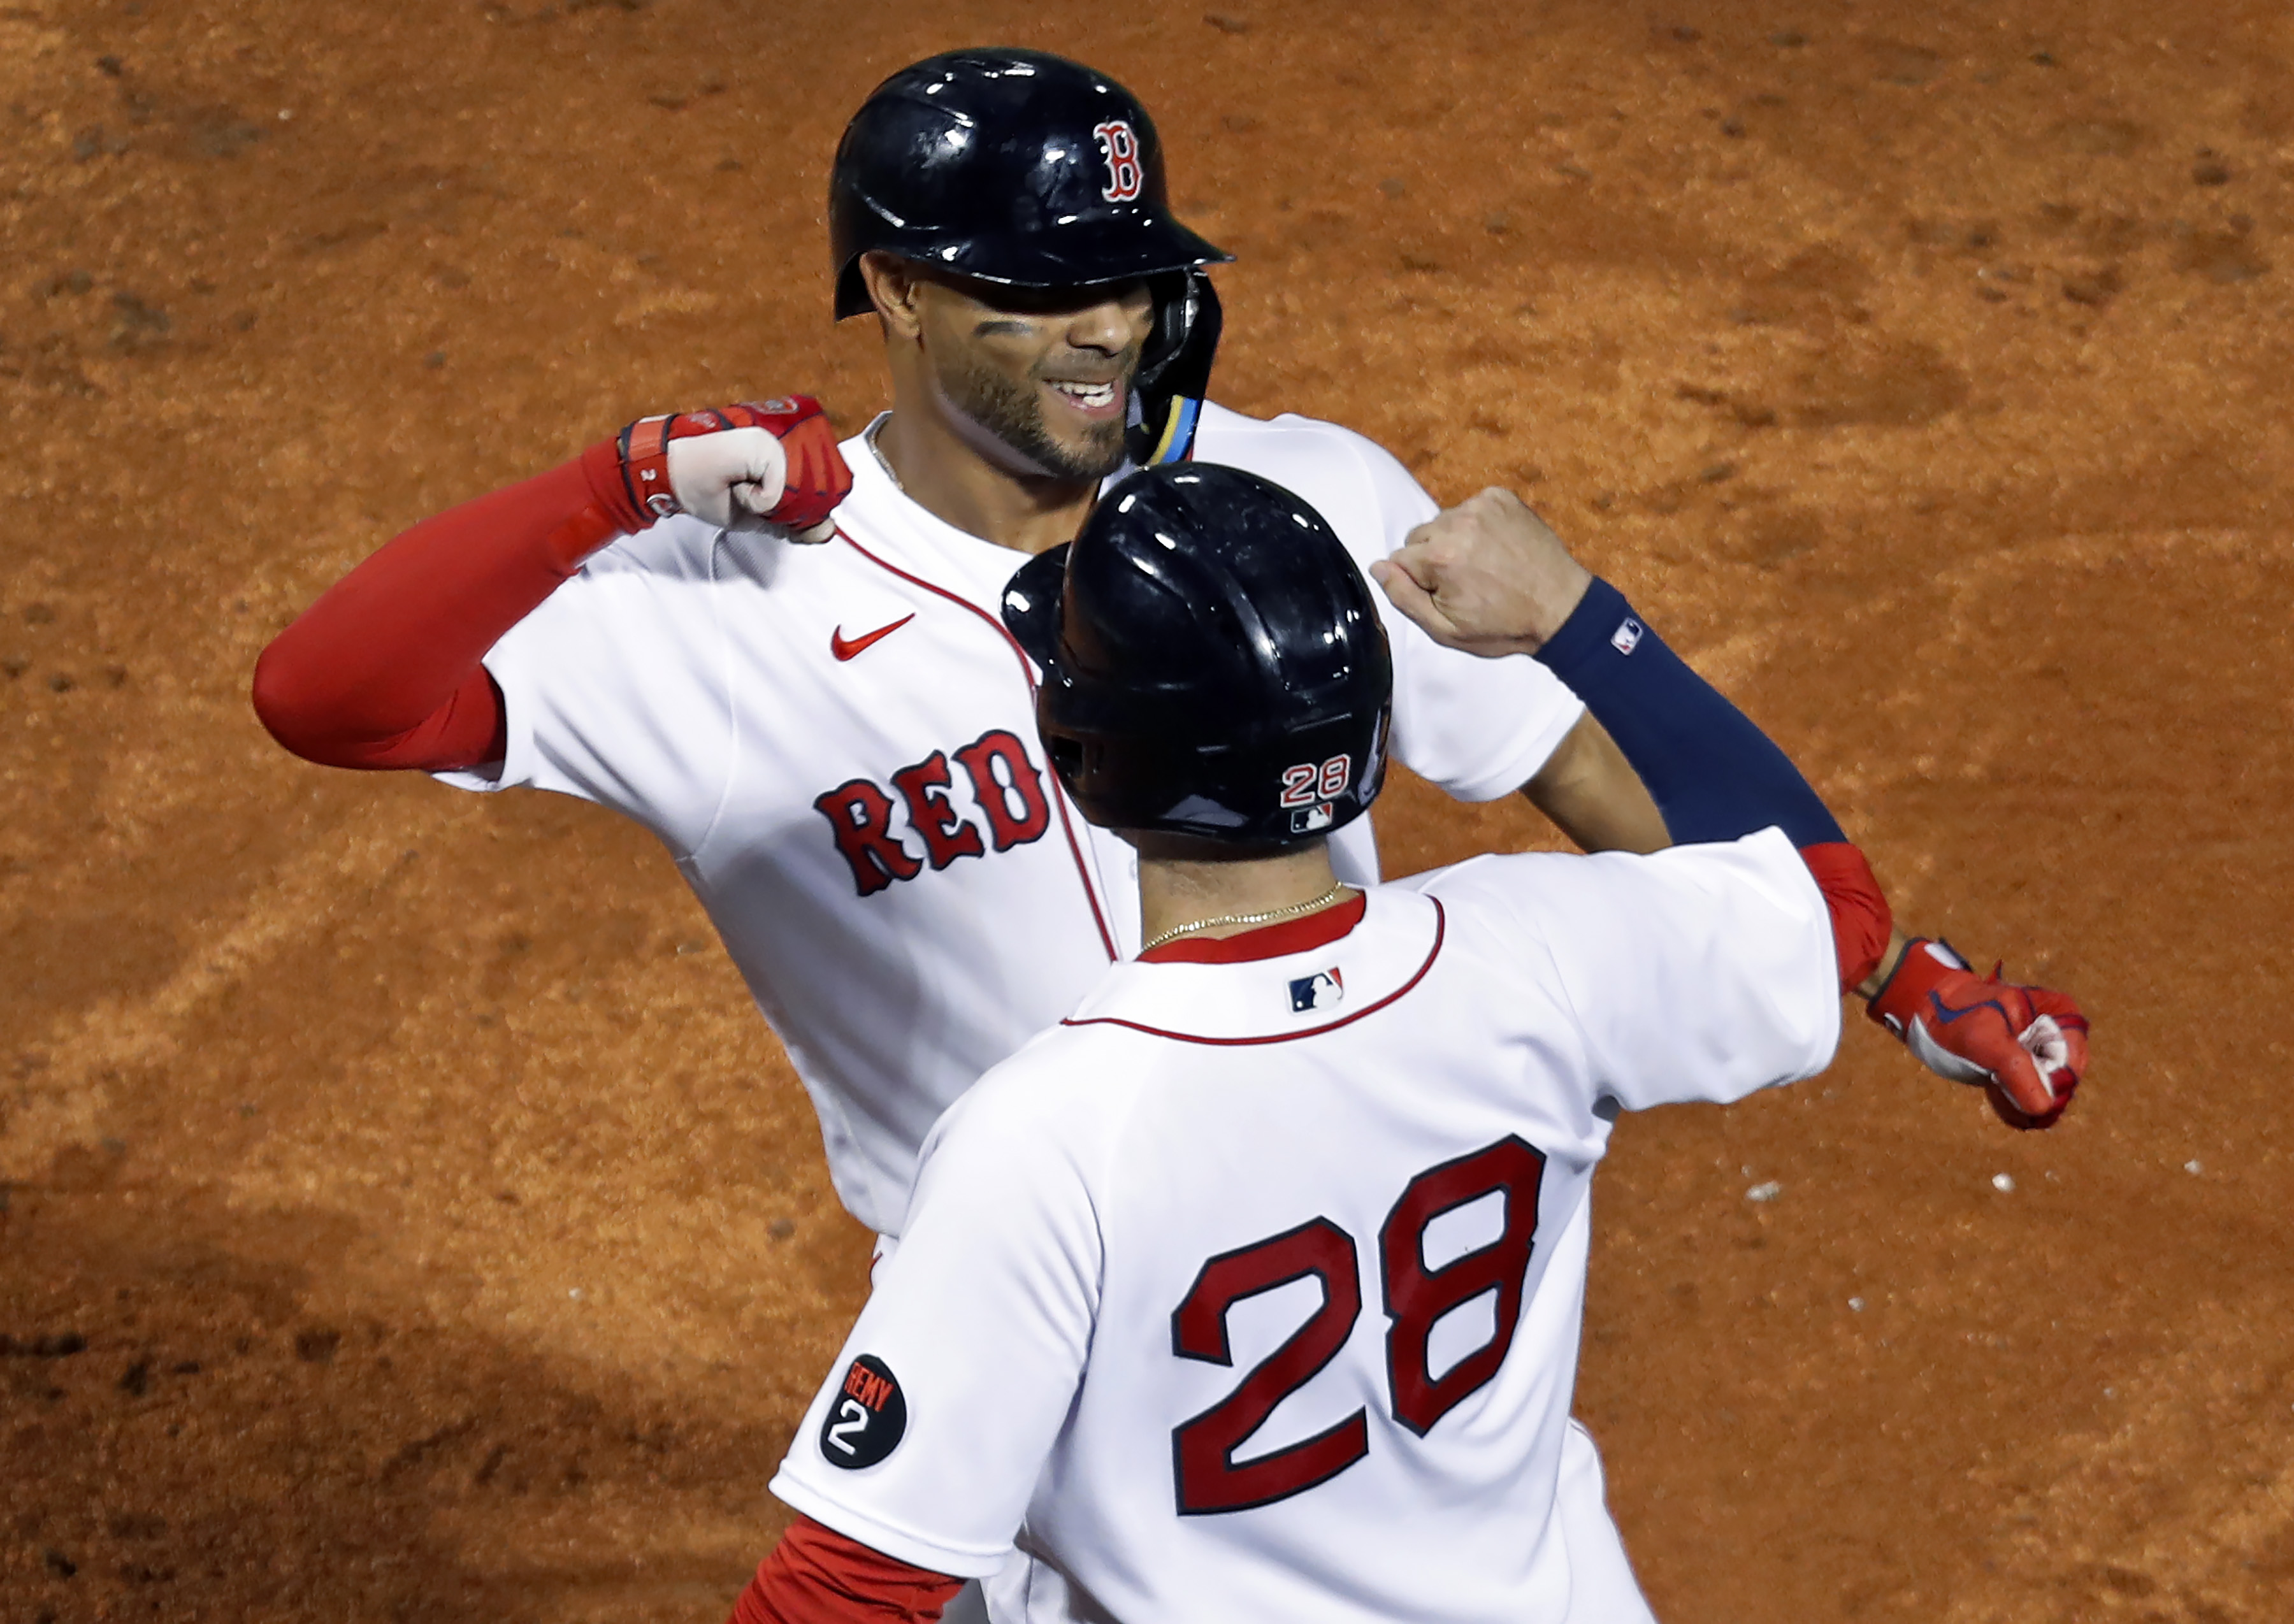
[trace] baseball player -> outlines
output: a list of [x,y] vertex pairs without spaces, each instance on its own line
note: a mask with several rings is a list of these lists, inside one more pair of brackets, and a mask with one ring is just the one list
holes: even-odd
[[[655,832],[701,901],[816,1104],[834,1187],[850,1213],[883,1235],[897,1230],[923,1134],[949,1102],[1136,947],[1136,854],[1076,816],[1042,762],[1033,727],[1037,670],[999,621],[1001,593],[1023,558],[1070,539],[1107,480],[1128,465],[1190,459],[1256,470],[1305,497],[1366,568],[1436,509],[1395,459],[1347,430],[1289,416],[1262,423],[1203,402],[1219,321],[1205,265],[1228,257],[1171,217],[1155,127],[1121,85],[1062,58],[1013,50],[952,53],[904,69],[868,97],[838,147],[830,197],[837,315],[874,313],[883,330],[895,405],[842,444],[804,397],[642,420],[559,467],[416,525],[355,568],[273,642],[255,673],[256,709],[280,742],[308,759],[347,767],[420,769],[472,791],[537,786],[614,807]],[[1598,721],[1535,661],[1473,659],[1392,614],[1395,756],[1461,800],[1525,791],[1583,848],[1653,850],[1668,841],[1664,817]],[[1376,844],[1364,818],[1333,832],[1331,862],[1353,883],[1378,878]]]
[[[1384,774],[1392,668],[1379,606],[1339,537],[1298,498],[1247,473],[1203,465],[1143,471],[1112,490],[1058,571],[1030,564],[1014,583],[1013,628],[1044,671],[1038,715],[1045,751],[1074,806],[1139,850],[1143,952],[1105,974],[1067,1018],[988,1074],[933,1130],[896,1250],[772,1486],[801,1516],[737,1604],[736,1624],[933,1617],[964,1576],[992,1576],[999,1620],[1306,1621],[1627,1620],[1649,1617],[1606,1509],[1593,1443],[1568,1415],[1589,1249],[1589,1179],[1620,1109],[1729,1100],[1819,1071],[1834,1052],[1841,994],[1868,978],[1891,937],[1886,908],[1858,851],[1787,760],[1516,503],[1488,496],[1443,520],[1378,572],[1397,605],[1444,643],[1499,657],[1530,652],[1581,693],[1706,840],[1653,855],[1488,857],[1379,888],[1347,885],[1330,860],[1336,834],[1368,809]],[[1997,987],[1992,1014],[2013,1023],[2000,1079],[2030,1116],[2044,1115],[2085,1060],[2084,1022],[2060,995]]]
[[[1257,469],[1309,497],[1367,566],[1436,509],[1394,458],[1346,430],[1293,418],[1262,423],[1199,402],[1218,321],[1203,265],[1226,256],[1171,217],[1153,123],[1121,85],[1058,57],[1005,50],[937,57],[894,75],[859,109],[837,150],[831,199],[838,315],[874,314],[883,331],[894,408],[839,446],[817,405],[802,397],[641,421],[564,466],[416,525],[354,570],[273,642],[255,675],[257,712],[288,749],[338,767],[420,768],[467,790],[536,786],[611,806],[655,832],[699,898],[812,1097],[842,1202],[880,1234],[896,1230],[925,1131],[966,1085],[1067,1010],[1105,967],[1137,950],[1135,853],[1078,819],[1045,770],[1033,729],[1035,670],[1000,621],[1001,592],[1025,557],[1072,538],[1104,481],[1132,461],[1184,455]],[[1667,836],[1635,775],[1566,688],[1533,661],[1484,662],[1442,648],[1396,616],[1396,756],[1457,797],[1485,800],[1525,787],[1583,845],[1655,848]],[[1335,859],[1357,881],[1379,873],[1368,824],[1343,832]]]

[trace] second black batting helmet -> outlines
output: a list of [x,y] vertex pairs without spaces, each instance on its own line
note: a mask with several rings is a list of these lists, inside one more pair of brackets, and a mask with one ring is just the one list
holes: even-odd
[[1225,843],[1279,846],[1329,833],[1365,811],[1382,786],[1392,687],[1391,653],[1369,585],[1328,524],[1303,499],[1257,475],[1223,466],[1188,463],[1139,471],[1107,493],[1072,545],[1024,564],[1005,591],[1005,620],[1044,670],[1037,721],[1053,767],[1083,816],[1100,826],[1183,834]]
[[830,231],[838,321],[872,308],[858,261],[865,251],[880,250],[978,280],[1028,288],[1063,288],[1147,279],[1155,290],[1158,319],[1135,379],[1133,453],[1142,464],[1183,454],[1192,410],[1178,412],[1181,399],[1200,399],[1208,380],[1220,326],[1216,299],[1200,267],[1232,258],[1174,218],[1168,207],[1160,142],[1144,107],[1122,85],[1086,66],[1055,55],[1009,47],[951,52],[912,64],[883,82],[852,118],[839,144],[831,177]]

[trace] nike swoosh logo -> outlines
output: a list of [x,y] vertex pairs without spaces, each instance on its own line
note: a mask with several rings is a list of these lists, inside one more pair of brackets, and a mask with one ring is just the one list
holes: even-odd
[[833,656],[839,662],[848,662],[907,624],[915,617],[912,613],[849,641],[842,636],[841,625],[833,631],[830,646]]

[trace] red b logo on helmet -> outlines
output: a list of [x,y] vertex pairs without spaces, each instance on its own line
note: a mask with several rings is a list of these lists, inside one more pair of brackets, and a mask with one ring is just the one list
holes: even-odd
[[1102,197],[1111,201],[1128,201],[1138,198],[1144,182],[1136,138],[1131,126],[1127,121],[1112,120],[1096,126],[1092,133],[1102,146],[1108,172],[1108,184],[1102,188]]

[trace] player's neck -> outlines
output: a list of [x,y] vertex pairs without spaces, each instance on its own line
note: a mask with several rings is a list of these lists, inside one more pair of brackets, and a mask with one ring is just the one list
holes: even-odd
[[972,443],[987,431],[956,423],[935,402],[909,401],[906,391],[875,438],[877,449],[905,493],[940,520],[969,534],[1031,556],[1073,540],[1092,510],[1098,481],[1068,481],[1018,472],[994,460],[987,449]]
[[[1141,850],[1140,878],[1143,941],[1202,922],[1284,910],[1327,897],[1337,885],[1326,845],[1319,843],[1280,855],[1249,858],[1203,858],[1199,846],[1178,856],[1149,836],[1135,840]],[[1227,937],[1258,927],[1253,922],[1216,924],[1190,934],[1208,938]],[[1340,897],[1331,897],[1323,905],[1333,905]]]

